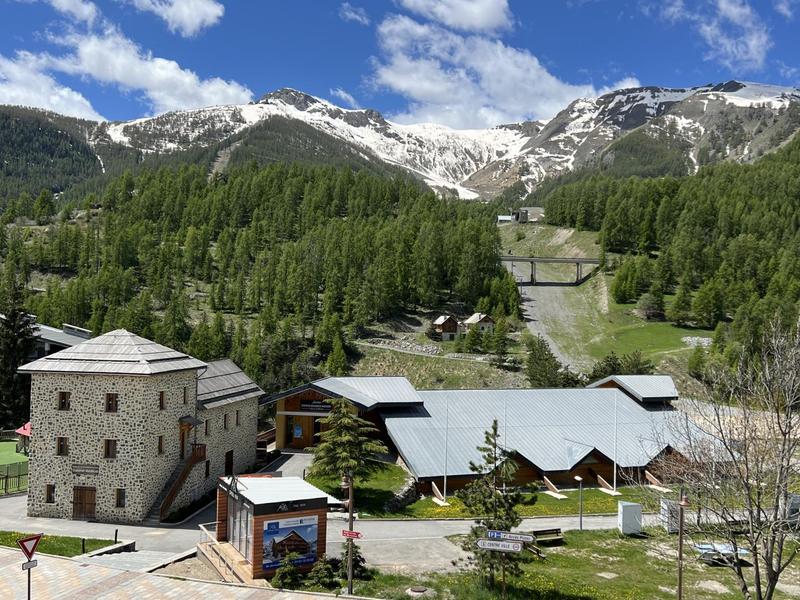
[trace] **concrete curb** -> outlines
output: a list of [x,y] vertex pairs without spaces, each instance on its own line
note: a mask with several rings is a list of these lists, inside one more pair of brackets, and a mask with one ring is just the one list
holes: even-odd
[[124,540],[117,543],[84,554],[78,555],[72,558],[77,560],[110,554],[115,554],[125,552],[135,552],[135,540]]
[[197,554],[197,549],[195,547],[173,555],[157,563],[151,565],[141,570],[144,572],[150,573],[153,571],[188,558]]

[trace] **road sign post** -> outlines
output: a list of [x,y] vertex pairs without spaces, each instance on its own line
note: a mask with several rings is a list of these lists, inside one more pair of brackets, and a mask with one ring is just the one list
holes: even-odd
[[27,572],[28,585],[27,596],[28,600],[31,598],[31,572],[32,568],[37,566],[38,561],[33,559],[33,557],[43,534],[37,534],[17,540],[17,544],[21,549],[28,560],[27,562],[22,565],[22,570]]
[[525,534],[518,534],[509,532],[494,530],[487,530],[487,538],[500,540],[521,542],[534,543],[534,536]]
[[347,530],[348,529],[343,529],[341,533],[342,536],[349,539],[361,539],[363,536],[360,532]]
[[477,546],[482,549],[487,550],[503,552],[509,552],[518,553],[522,551],[524,543],[516,541],[509,541],[494,539],[482,538],[477,540]]

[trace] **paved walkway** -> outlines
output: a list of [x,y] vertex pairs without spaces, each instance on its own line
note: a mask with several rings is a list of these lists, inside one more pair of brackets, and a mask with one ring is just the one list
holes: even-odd
[[198,524],[214,521],[216,517],[214,505],[208,508],[185,524],[173,527],[155,527],[140,525],[123,525],[85,522],[62,519],[28,517],[26,513],[27,496],[0,497],[0,530],[30,533],[44,532],[49,534],[114,540],[114,531],[118,529],[118,540],[135,540],[137,549],[176,553],[184,551],[195,546],[201,539],[201,533],[198,528]]
[[[31,571],[32,597],[38,600],[51,599],[108,599],[133,598],[140,600],[171,598],[212,598],[266,600],[314,600],[332,597],[328,595],[300,592],[285,592],[236,585],[190,580],[116,569],[53,556],[37,555],[38,566]],[[27,574],[20,569],[25,559],[20,551],[7,548],[0,548],[0,597],[4,600],[27,598]]]
[[[438,571],[452,569],[451,561],[465,554],[445,537],[468,532],[473,522],[468,520],[366,520],[356,522],[355,528],[365,536],[358,543],[368,563],[386,570],[400,572],[415,572]],[[193,548],[202,538],[196,525],[216,520],[213,506],[185,524],[174,528],[112,525],[59,519],[32,518],[25,516],[25,496],[0,498],[0,530],[20,531],[25,533],[42,532],[53,534],[113,539],[115,528],[119,529],[119,539],[136,541],[137,549],[176,553]],[[563,530],[578,529],[577,516],[525,519],[518,529],[526,531],[537,529],[559,527]],[[328,519],[326,552],[331,555],[340,555],[343,539],[340,532],[347,526],[344,520]],[[615,529],[618,517],[614,516],[584,516],[584,529]],[[644,515],[644,525],[657,524],[657,515]]]
[[169,552],[163,552],[152,550],[138,550],[134,552],[123,552],[80,558],[81,562],[120,569],[136,571],[147,572],[169,560],[172,561],[176,554]]
[[284,453],[266,467],[266,471],[272,472],[279,471],[283,477],[299,477],[303,479],[310,466],[313,458],[312,454],[308,452],[291,452],[281,451]]

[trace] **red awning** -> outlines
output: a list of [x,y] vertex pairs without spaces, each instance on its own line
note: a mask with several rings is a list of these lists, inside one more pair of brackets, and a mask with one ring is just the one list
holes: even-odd
[[32,423],[28,422],[21,427],[15,430],[15,432],[21,435],[26,437],[30,437],[31,435],[31,424]]

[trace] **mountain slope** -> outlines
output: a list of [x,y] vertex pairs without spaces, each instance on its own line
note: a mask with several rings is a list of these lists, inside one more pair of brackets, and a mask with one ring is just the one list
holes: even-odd
[[520,181],[530,191],[546,178],[580,168],[597,168],[614,174],[652,176],[693,173],[700,165],[726,160],[749,162],[787,142],[800,127],[800,89],[730,81],[723,84],[680,89],[645,87],[620,90],[595,98],[577,99],[549,121],[529,121],[480,130],[455,130],[436,124],[401,125],[388,120],[374,110],[347,110],[294,89],[281,89],[247,105],[218,106],[177,112],[125,122],[101,123],[81,122],[73,136],[94,150],[101,168],[114,170],[155,157],[188,160],[207,148],[216,171],[251,158],[263,162],[295,160],[368,168],[377,172],[409,172],[439,190],[449,190],[464,198],[492,196]]

